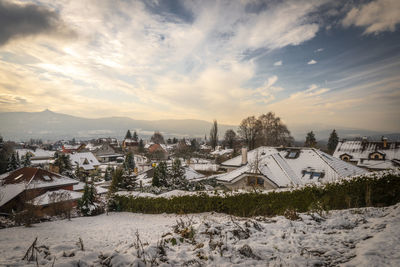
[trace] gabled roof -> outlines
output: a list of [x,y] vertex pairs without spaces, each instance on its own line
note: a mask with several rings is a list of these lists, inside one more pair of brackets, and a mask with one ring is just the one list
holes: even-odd
[[0,197],[0,207],[24,191],[28,189],[33,189],[55,187],[61,187],[71,185],[78,184],[78,181],[43,169],[30,167],[26,167],[13,171],[1,176],[0,183],[0,195],[3,197]]
[[75,200],[80,199],[84,193],[67,190],[59,189],[61,190],[52,191],[48,191],[45,193],[33,199],[31,202],[33,205],[38,206],[48,205],[54,203],[59,203],[59,202]]
[[[400,142],[387,142],[387,146],[383,148],[383,142],[375,142],[377,141],[370,142],[365,140],[363,141],[340,141],[337,146],[333,155],[334,157],[339,158],[341,155],[346,154],[352,156],[352,161],[356,161],[358,166],[363,167],[370,169],[376,169],[378,170],[388,168],[395,168],[396,166],[392,164],[392,160],[400,160]],[[385,156],[385,160],[387,163],[383,164],[382,162],[378,163],[375,163],[369,160],[371,154],[378,153]]]
[[85,170],[90,170],[95,169],[96,166],[100,165],[100,164],[96,157],[90,152],[78,152],[80,153],[76,153],[70,154],[70,160],[72,165],[74,166],[79,165],[79,167],[81,167]]
[[[348,176],[366,173],[366,171],[353,165],[331,156],[321,151],[310,148],[301,148],[297,158],[286,158],[287,150],[282,149],[278,152],[271,154],[266,154],[260,157],[257,164],[255,161],[256,157],[254,156],[248,161],[249,163],[239,168],[227,173],[216,176],[217,180],[225,182],[232,182],[244,173],[258,173],[263,175],[280,187],[285,187],[293,185],[300,185],[315,182],[328,182],[337,180]],[[258,169],[255,171],[256,165],[258,165]],[[253,152],[251,150],[249,154]],[[272,151],[264,149],[267,151]]]

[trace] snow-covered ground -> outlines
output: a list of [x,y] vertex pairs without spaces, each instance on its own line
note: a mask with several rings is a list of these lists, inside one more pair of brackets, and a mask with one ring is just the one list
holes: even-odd
[[[36,224],[32,228],[16,227],[0,230],[0,266],[22,266],[27,265],[36,266],[36,262],[30,262],[21,260],[33,240],[38,237],[38,265],[59,266],[130,266],[142,266],[144,260],[149,266],[152,262],[166,266],[197,265],[222,266],[274,266],[278,265],[289,266],[305,266],[309,265],[326,266],[333,265],[356,266],[400,266],[400,204],[385,208],[369,208],[332,211],[327,214],[299,214],[299,220],[290,220],[282,216],[272,218],[258,217],[249,219],[232,217],[224,214],[208,213],[189,215],[149,215],[129,213],[111,213],[93,217],[74,218],[70,221],[66,220]],[[78,242],[80,237],[85,247],[82,251]],[[183,222],[175,228],[178,220]],[[139,234],[140,242],[135,234]]]

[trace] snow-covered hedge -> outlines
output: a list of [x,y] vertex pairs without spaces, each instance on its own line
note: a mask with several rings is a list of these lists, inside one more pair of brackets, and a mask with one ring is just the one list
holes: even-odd
[[155,214],[156,213],[195,213],[215,211],[245,217],[260,215],[270,216],[279,215],[283,215],[291,210],[298,212],[353,208],[357,207],[376,206],[388,206],[400,202],[400,175],[397,173],[387,173],[383,175],[375,175],[361,176],[335,183],[309,186],[289,191],[271,192],[267,194],[251,193],[245,193],[233,195],[221,196],[210,196],[206,194],[188,195],[169,198],[156,198],[115,195],[113,199],[110,203],[110,208],[117,211],[124,211]]

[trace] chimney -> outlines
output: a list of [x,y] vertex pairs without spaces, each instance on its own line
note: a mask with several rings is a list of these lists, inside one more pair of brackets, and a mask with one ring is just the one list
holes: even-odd
[[247,163],[247,148],[245,147],[243,147],[241,152],[242,156],[242,160],[241,164],[244,165],[248,164]]
[[385,137],[382,138],[383,144],[383,148],[387,148],[387,138]]

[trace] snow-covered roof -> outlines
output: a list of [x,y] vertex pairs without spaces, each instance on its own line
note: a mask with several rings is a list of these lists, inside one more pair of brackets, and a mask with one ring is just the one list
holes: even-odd
[[[362,141],[340,141],[337,146],[333,155],[334,157],[338,158],[345,154],[351,156],[350,160],[356,162],[358,166],[367,168],[372,169],[378,169],[395,168],[399,166],[392,160],[400,160],[400,142],[388,142],[385,148],[383,144],[383,141],[379,142],[374,141],[370,142],[366,140]],[[374,160],[370,160],[369,155],[375,152],[377,152],[385,156],[385,160],[381,160],[378,162]]]
[[30,159],[32,160],[37,159],[48,159],[54,157],[55,151],[52,151],[40,149],[33,150],[31,149],[17,149],[15,150],[18,154],[20,158],[20,159],[26,155],[26,153],[32,154],[34,156]]
[[76,200],[81,198],[83,194],[83,193],[67,190],[59,189],[61,190],[52,191],[48,191],[45,193],[31,200],[31,203],[36,206],[48,205],[54,203],[62,202],[72,200]]
[[247,173],[257,173],[263,175],[280,187],[286,187],[292,185],[300,185],[315,182],[328,182],[335,181],[342,178],[353,175],[358,175],[366,173],[367,171],[329,155],[316,149],[308,148],[300,148],[297,158],[289,158],[286,157],[291,150],[282,149],[276,153],[270,154],[266,154],[260,157],[257,164],[255,161],[256,157],[251,157],[247,164],[230,172],[216,176],[217,180],[224,182],[233,182],[241,175]]
[[[264,156],[266,155],[270,155],[278,152],[277,148],[271,147],[262,146],[247,152],[247,158],[248,162],[254,161],[258,153],[258,157]],[[238,156],[228,160],[221,163],[221,166],[229,166],[238,167],[242,165],[242,154]]]
[[25,190],[25,184],[10,184],[8,185],[0,185],[0,207],[2,206],[17,196]]
[[75,191],[79,191],[84,190],[85,183],[84,182],[80,182],[77,184],[73,185],[73,190]]
[[81,167],[85,170],[91,170],[96,169],[94,168],[100,165],[100,164],[96,157],[90,152],[78,152],[80,153],[76,153],[70,154],[70,159],[72,166],[80,165],[78,166]]
[[204,175],[199,173],[190,167],[186,166],[185,168],[184,166],[185,174],[185,178],[188,180],[193,180],[200,179],[205,177]]
[[60,187],[78,184],[78,181],[61,175],[56,173],[51,172],[38,168],[29,167],[25,167],[14,171],[1,176],[0,189],[0,198],[0,207],[27,189],[34,189],[45,188]]
[[220,156],[233,153],[233,149],[222,149],[220,150],[216,150],[210,153],[210,154],[214,155],[218,155]]

